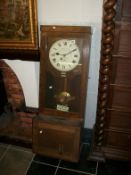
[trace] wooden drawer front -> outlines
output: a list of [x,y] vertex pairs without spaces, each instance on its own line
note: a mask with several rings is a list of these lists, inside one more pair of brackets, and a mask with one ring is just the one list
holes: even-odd
[[105,145],[111,147],[113,147],[119,149],[127,150],[131,150],[131,133],[127,134],[129,133],[116,132],[112,131],[108,131],[105,135]]
[[131,108],[131,89],[130,87],[126,87],[118,86],[111,85],[110,87],[109,100],[108,102],[109,108]]
[[39,127],[34,128],[33,133],[33,148],[34,152],[42,154],[49,156],[57,157],[62,159],[75,161],[75,160],[77,161],[79,153],[80,132],[80,128],[78,127],[73,127],[65,125],[66,126],[55,125],[57,124],[51,124],[43,123],[38,126]]
[[112,60],[112,70],[113,74],[112,72],[111,82],[116,84],[120,84],[131,85],[131,58],[129,57],[116,57],[114,56]]
[[106,128],[118,128],[124,130],[131,130],[131,113],[125,112],[120,111],[108,110],[106,116]]

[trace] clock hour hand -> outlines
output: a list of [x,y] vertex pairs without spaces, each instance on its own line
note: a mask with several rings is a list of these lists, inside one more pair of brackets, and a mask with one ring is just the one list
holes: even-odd
[[62,55],[58,52],[56,52],[56,55]]
[[58,52],[56,52],[56,55],[65,56],[65,54],[61,54]]

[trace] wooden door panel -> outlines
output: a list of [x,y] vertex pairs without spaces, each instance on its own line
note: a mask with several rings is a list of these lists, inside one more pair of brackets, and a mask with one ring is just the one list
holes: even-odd
[[129,17],[127,18],[131,17],[131,1],[129,0],[124,0],[123,2],[122,15],[124,17]]
[[114,54],[116,55],[131,56],[131,23],[127,22],[123,22],[123,24],[120,24],[118,21],[118,23],[116,22],[115,32],[114,49]]
[[71,126],[65,125],[60,125],[60,124],[44,122],[35,120],[33,127],[33,151],[36,153],[49,156],[55,157],[66,160],[74,161],[78,161],[80,138],[80,127]]
[[117,56],[113,56],[112,63],[112,70],[111,79],[111,83],[121,85],[130,85],[131,87],[131,80],[130,82],[131,78],[131,57],[125,57]]
[[120,130],[120,129],[124,131],[128,131],[131,130],[131,112],[122,111],[110,110],[108,108],[107,112],[106,117],[107,115],[106,120],[106,126],[104,126],[108,129],[114,128]]
[[118,109],[129,110],[131,109],[131,87],[121,86],[111,85],[110,88],[109,93],[108,108]]
[[130,21],[131,19],[131,1],[129,0],[117,0],[117,4],[116,9],[117,13],[116,14],[116,21],[120,21],[121,22],[126,21]]
[[106,131],[105,138],[105,144],[107,147],[111,147],[113,148],[127,150],[131,150],[131,133],[125,133],[112,131],[108,131],[107,133]]

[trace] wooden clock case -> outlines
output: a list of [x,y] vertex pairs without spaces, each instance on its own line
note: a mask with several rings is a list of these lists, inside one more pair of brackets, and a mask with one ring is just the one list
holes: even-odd
[[[79,160],[80,140],[81,132],[84,122],[84,117],[86,96],[87,86],[90,46],[91,34],[91,27],[69,26],[41,26],[41,31],[40,66],[40,84],[39,107],[39,116],[33,120],[33,152],[54,157],[75,162]],[[59,39],[64,39],[75,40],[80,50],[81,58],[78,66],[77,66],[72,70],[67,72],[55,70],[52,66],[49,60],[49,50],[52,44]],[[69,92],[71,97],[67,103],[62,105],[62,109],[57,109],[58,102],[56,97],[63,91],[65,92]],[[67,104],[69,109],[66,109]],[[65,106],[65,111],[63,108]]]

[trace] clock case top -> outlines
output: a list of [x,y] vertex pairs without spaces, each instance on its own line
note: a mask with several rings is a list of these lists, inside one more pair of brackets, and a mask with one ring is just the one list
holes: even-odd
[[[40,61],[40,83],[39,106],[39,112],[42,114],[50,116],[66,117],[72,119],[72,118],[76,118],[79,120],[83,121],[85,108],[85,103],[86,97],[88,73],[89,61],[90,46],[91,36],[91,27],[81,26],[45,26],[41,25],[41,37],[40,56],[41,54]],[[75,40],[80,50],[81,57],[80,60],[79,65],[74,68],[73,70],[66,72],[62,72],[55,69],[51,64],[49,58],[49,50],[52,44],[60,39],[64,39]],[[73,99],[68,102],[69,110],[69,111],[58,110],[56,106],[59,104],[56,97],[63,91],[66,91],[70,93],[72,98]]]

